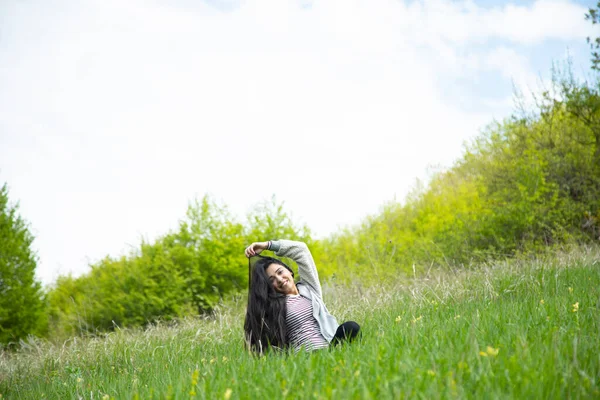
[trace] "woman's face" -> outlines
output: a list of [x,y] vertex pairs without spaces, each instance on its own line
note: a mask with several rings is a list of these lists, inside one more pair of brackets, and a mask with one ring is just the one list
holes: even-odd
[[266,272],[273,287],[278,293],[286,294],[296,294],[297,290],[291,273],[288,269],[281,265],[276,263],[272,263],[267,267]]

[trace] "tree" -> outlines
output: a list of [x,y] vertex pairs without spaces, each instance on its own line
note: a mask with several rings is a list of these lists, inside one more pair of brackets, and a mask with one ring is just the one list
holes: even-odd
[[27,224],[18,214],[18,205],[11,206],[9,202],[7,185],[5,183],[0,191],[0,343],[6,343],[14,342],[31,334],[37,335],[44,331],[46,323],[44,301],[40,283],[36,281],[34,275],[37,262],[37,258],[31,247],[34,238],[29,231]]
[[201,201],[197,199],[189,204],[185,219],[180,222],[179,231],[169,234],[163,238],[163,244],[168,258],[172,260],[176,271],[183,277],[191,302],[200,314],[212,311],[222,297],[229,292],[242,290],[247,284],[247,273],[244,267],[247,263],[243,251],[245,242],[243,234],[243,225],[235,220],[225,205],[220,205],[206,195]]
[[[588,37],[586,41],[590,44],[591,50],[591,59],[592,65],[591,67],[593,70],[600,71],[600,53],[598,52],[600,49],[600,37],[592,38]],[[596,8],[590,8],[585,15],[585,19],[591,21],[595,25],[600,23],[600,1],[596,4]]]

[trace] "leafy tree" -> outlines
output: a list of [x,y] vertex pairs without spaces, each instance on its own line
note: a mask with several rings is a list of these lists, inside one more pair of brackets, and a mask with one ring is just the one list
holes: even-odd
[[246,262],[243,253],[245,241],[242,224],[234,220],[226,206],[218,204],[208,196],[204,196],[201,201],[196,200],[189,205],[185,219],[180,222],[179,230],[164,237],[163,242],[169,257],[173,260],[174,268],[183,277],[190,302],[200,313],[210,312],[225,293],[245,288],[247,284],[247,272],[244,266]]
[[26,223],[18,214],[18,205],[11,206],[9,202],[7,185],[5,183],[0,190],[0,343],[7,343],[16,341],[30,334],[37,335],[43,332],[46,326],[44,301],[41,289],[40,283],[36,281],[34,276],[37,258],[31,247],[34,238],[30,232]]

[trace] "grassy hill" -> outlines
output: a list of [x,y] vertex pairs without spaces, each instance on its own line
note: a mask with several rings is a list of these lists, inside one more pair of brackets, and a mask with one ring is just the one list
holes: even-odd
[[255,399],[288,398],[390,399],[409,398],[600,398],[600,248],[588,248],[529,260],[500,262],[470,270],[436,272],[424,277],[399,276],[392,280],[385,278],[374,286],[364,286],[357,282],[350,286],[324,285],[324,296],[329,309],[342,321],[352,319],[362,324],[363,338],[353,344],[311,354],[252,356],[243,349],[242,332],[245,297],[233,297],[210,318],[180,321],[169,326],[159,324],[145,330],[118,330],[102,337],[72,339],[66,342],[30,341],[17,352],[2,354],[0,358],[0,398],[66,399],[71,398],[100,399],[157,398]]

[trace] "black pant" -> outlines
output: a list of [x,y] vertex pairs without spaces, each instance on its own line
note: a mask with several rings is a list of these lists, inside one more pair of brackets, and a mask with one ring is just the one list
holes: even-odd
[[336,333],[333,338],[331,344],[336,345],[345,341],[350,342],[358,336],[360,332],[360,326],[356,322],[352,321],[347,321],[340,325],[337,329]]

